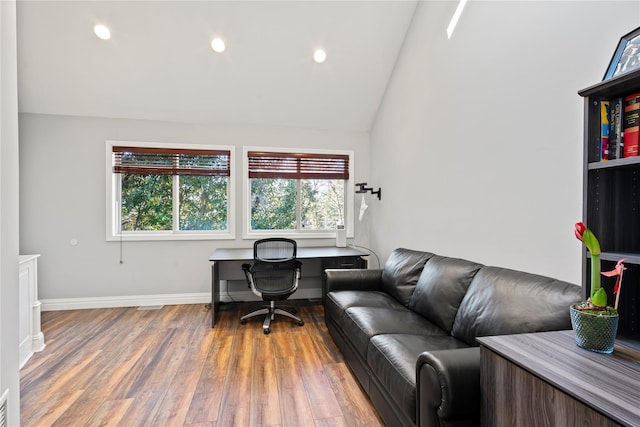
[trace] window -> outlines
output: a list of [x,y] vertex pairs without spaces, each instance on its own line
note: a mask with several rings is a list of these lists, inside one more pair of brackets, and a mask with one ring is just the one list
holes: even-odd
[[232,147],[205,146],[177,144],[128,143],[115,141],[107,141],[108,170],[107,189],[109,209],[107,239],[145,240],[168,239],[200,239],[233,238],[233,183],[231,169]]
[[312,237],[334,237],[337,224],[344,224],[349,234],[352,227],[349,212],[352,212],[352,199],[347,197],[353,186],[350,179],[353,152],[338,152],[297,150],[294,152],[245,148],[245,175],[248,179],[246,190],[246,206],[245,210],[247,237],[272,234]]

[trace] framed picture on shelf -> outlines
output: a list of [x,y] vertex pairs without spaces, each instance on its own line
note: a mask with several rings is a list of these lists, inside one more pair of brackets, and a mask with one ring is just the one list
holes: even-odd
[[607,80],[640,68],[640,27],[621,37],[621,38],[615,51],[603,80]]

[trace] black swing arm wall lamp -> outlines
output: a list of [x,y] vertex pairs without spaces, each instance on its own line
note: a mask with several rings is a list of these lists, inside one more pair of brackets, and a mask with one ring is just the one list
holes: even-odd
[[381,200],[381,187],[380,189],[379,187],[377,191],[374,191],[372,187],[366,187],[367,183],[366,182],[362,183],[356,183],[355,185],[360,188],[355,192],[358,193],[365,193],[369,192],[373,195],[377,195],[379,200]]

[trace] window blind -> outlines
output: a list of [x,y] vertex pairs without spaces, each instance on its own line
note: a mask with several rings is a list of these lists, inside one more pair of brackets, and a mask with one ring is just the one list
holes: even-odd
[[224,150],[174,149],[166,148],[133,147],[113,146],[113,173],[155,175],[180,175],[203,176],[230,176],[230,150]]
[[248,162],[249,178],[274,178],[297,179],[341,179],[345,180],[349,179],[349,156],[338,154],[320,154],[298,153],[266,152],[254,152],[250,151],[248,154]]

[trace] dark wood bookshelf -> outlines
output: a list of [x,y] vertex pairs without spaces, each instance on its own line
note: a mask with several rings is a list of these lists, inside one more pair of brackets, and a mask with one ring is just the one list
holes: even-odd
[[[599,157],[601,140],[600,103],[640,92],[640,69],[599,83],[577,92],[584,98],[583,206],[583,220],[599,239],[602,251],[601,258],[602,271],[611,270],[620,259],[626,258],[625,264],[627,268],[623,277],[623,285],[619,307],[620,317],[618,334],[635,338],[640,340],[640,157],[632,157],[601,161]],[[583,286],[586,298],[590,293],[590,257],[587,250],[583,247]],[[602,277],[602,283],[609,296],[609,302],[614,301],[613,288],[613,279]]]

